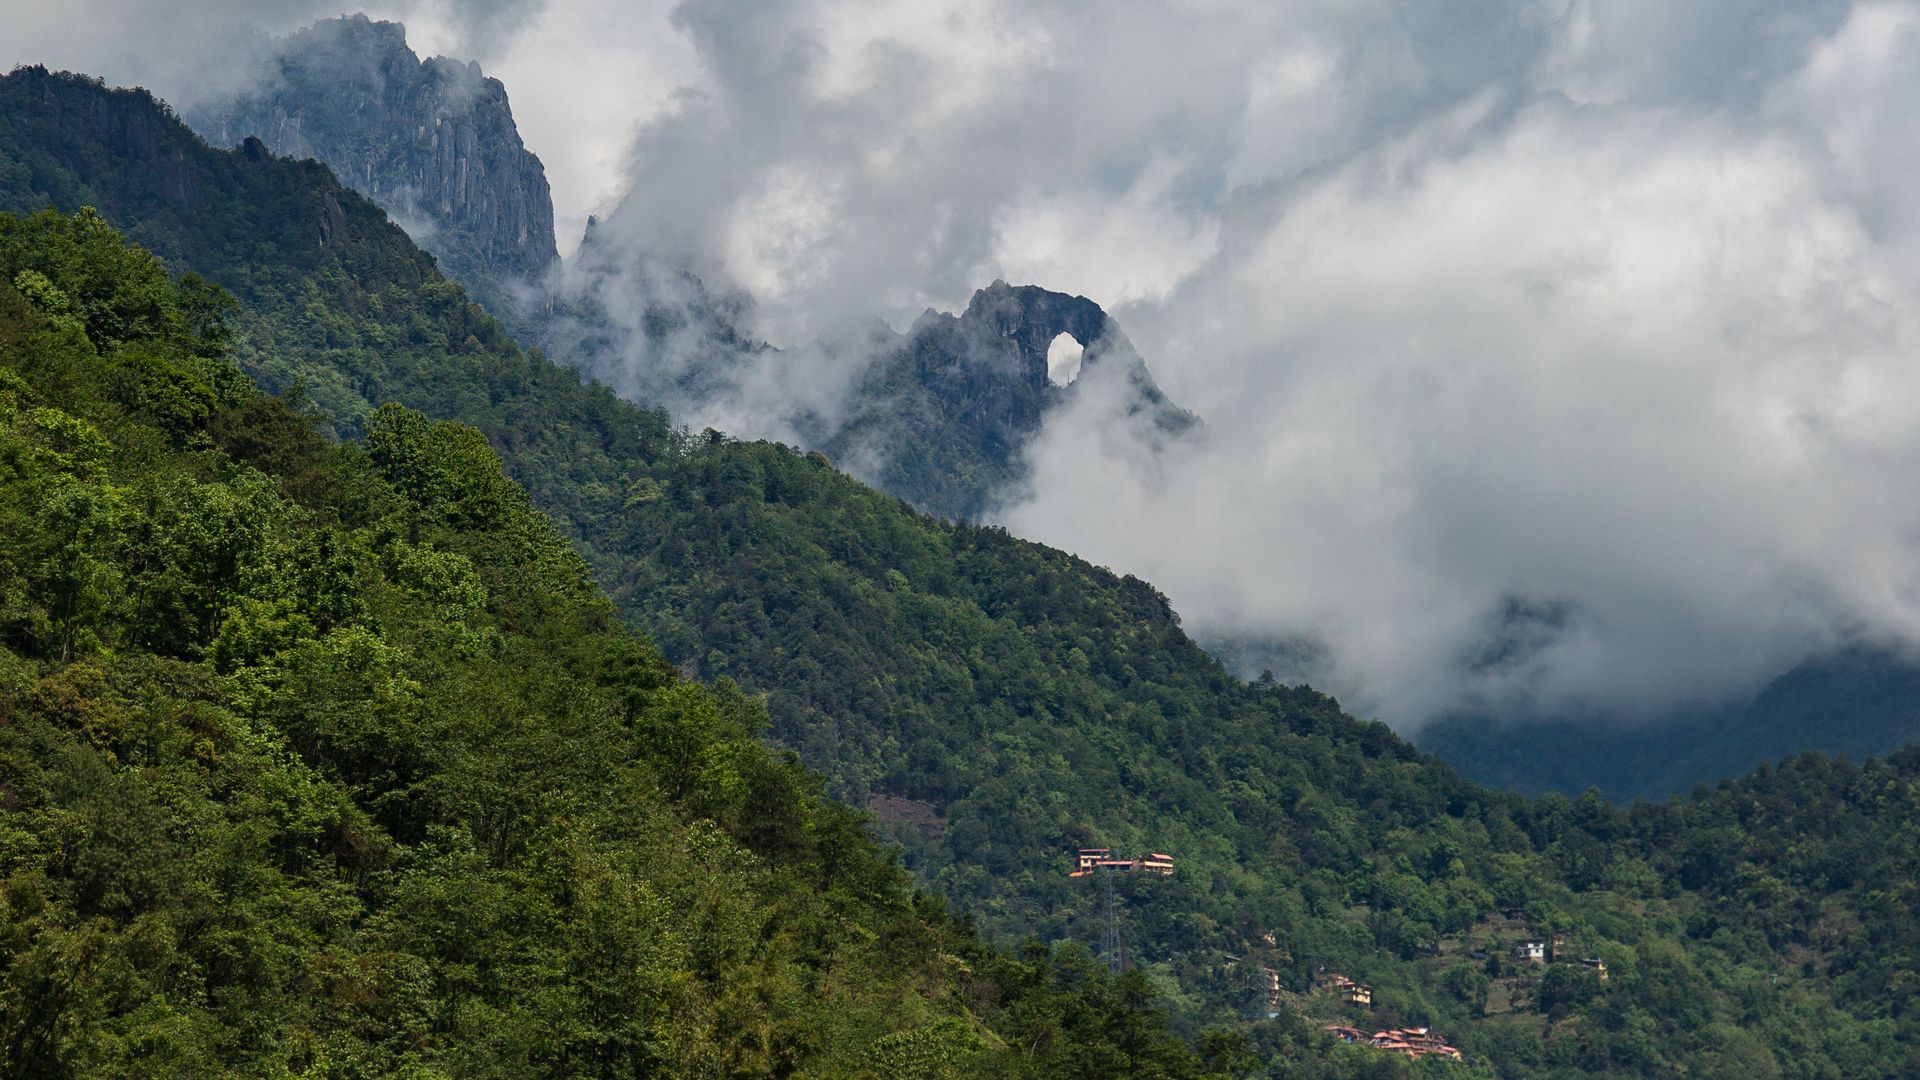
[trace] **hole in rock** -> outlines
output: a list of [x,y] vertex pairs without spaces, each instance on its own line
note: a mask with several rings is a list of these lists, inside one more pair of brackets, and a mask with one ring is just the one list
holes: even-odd
[[1049,345],[1047,353],[1047,368],[1048,380],[1055,385],[1064,387],[1071,384],[1080,372],[1084,350],[1082,345],[1071,333],[1063,332],[1053,338]]

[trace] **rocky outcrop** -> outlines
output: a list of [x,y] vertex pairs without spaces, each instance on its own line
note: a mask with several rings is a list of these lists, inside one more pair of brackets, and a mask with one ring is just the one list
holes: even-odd
[[331,167],[342,181],[375,200],[441,263],[442,269],[503,315],[512,282],[540,279],[557,259],[550,191],[541,161],[523,147],[503,85],[472,64],[437,57],[423,61],[406,44],[404,26],[357,15],[322,21],[279,42],[266,83],[238,100],[195,107],[184,118],[212,144],[231,147],[253,137],[275,155],[317,159]]
[[[879,358],[865,376],[848,419],[823,440],[823,449],[883,489],[941,517],[978,518],[1018,484],[1025,472],[1024,452],[1049,411],[1070,402],[1086,382],[1122,379],[1122,410],[1159,434],[1175,436],[1196,426],[1197,418],[1165,399],[1133,345],[1098,305],[1087,298],[998,281],[976,293],[960,316],[928,311],[898,340],[878,345]],[[1060,334],[1070,334],[1084,350],[1078,379],[1060,386],[1049,378],[1049,347]]]

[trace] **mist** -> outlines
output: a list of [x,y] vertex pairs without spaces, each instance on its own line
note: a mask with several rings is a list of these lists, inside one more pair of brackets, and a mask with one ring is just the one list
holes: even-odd
[[[415,49],[473,58],[508,85],[526,142],[548,164],[565,252],[595,212],[602,254],[566,268],[631,345],[645,297],[690,310],[717,302],[742,335],[721,365],[699,334],[628,347],[595,374],[631,395],[740,434],[802,439],[796,417],[834,415],[872,350],[927,309],[956,310],[994,278],[1090,296],[1117,319],[1171,399],[1206,419],[1197,438],[1161,446],[1115,420],[1118,402],[1091,390],[1053,414],[1030,452],[1030,479],[994,515],[1015,532],[1148,579],[1168,594],[1190,630],[1407,730],[1456,711],[1628,721],[1737,698],[1802,658],[1854,642],[1907,650],[1920,640],[1920,512],[1905,495],[1920,466],[1916,341],[1920,7],[1912,3],[1596,4],[1581,0],[1061,3],[529,0],[481,7],[415,1],[366,9],[407,23]],[[87,3],[93,17],[26,15],[7,53],[184,94],[222,70],[203,42],[235,40],[222,4],[170,10]],[[243,21],[272,33],[329,12],[292,0],[249,7]],[[172,74],[124,74],[159,40],[174,42]]]
[[[868,314],[901,326],[923,307],[953,309],[994,276],[1092,296],[1120,320],[1172,398],[1207,419],[1202,438],[1173,448],[1145,445],[1098,394],[1080,394],[1031,447],[1031,482],[995,514],[1014,531],[1155,582],[1202,640],[1227,642],[1406,730],[1451,713],[1634,721],[1748,694],[1801,659],[1857,642],[1906,649],[1916,638],[1915,515],[1901,494],[1914,469],[1912,200],[1900,180],[1917,144],[1907,110],[1917,16],[1912,4],[1778,5],[1723,10],[1573,3],[1292,5],[1182,4],[1085,11],[1069,5],[951,5],[930,16],[802,2],[753,8],[687,3],[672,18],[697,51],[703,78],[635,137],[631,194],[607,224],[641,249],[682,253],[755,298],[753,332],[785,344]],[[753,409],[731,421],[756,434]]]
[[1911,5],[1859,5],[1830,26],[1796,26],[1798,50],[1770,41],[1739,62],[1682,46],[1704,34],[1687,26],[1663,43],[1658,19],[1606,28],[1578,5],[1521,84],[1491,85],[1298,177],[1233,191],[1219,205],[1223,248],[1164,299],[1118,312],[1175,397],[1207,418],[1209,440],[1176,463],[1145,466],[1105,436],[1109,419],[1092,410],[1055,417],[1032,454],[1032,492],[1002,513],[1012,530],[1142,575],[1164,588],[1201,638],[1273,643],[1277,666],[1405,729],[1449,713],[1636,721],[1743,696],[1803,658],[1857,642],[1910,651],[1920,629],[1917,514],[1905,493],[1916,468],[1914,196],[1900,178],[1916,147],[1910,101],[1919,22]]

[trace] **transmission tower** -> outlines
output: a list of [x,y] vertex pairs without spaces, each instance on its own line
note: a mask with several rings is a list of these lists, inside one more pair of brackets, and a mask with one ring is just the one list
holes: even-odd
[[1173,856],[1155,851],[1144,858],[1116,857],[1109,848],[1080,848],[1076,858],[1076,868],[1068,876],[1081,879],[1091,874],[1099,874],[1104,908],[1104,919],[1102,949],[1112,970],[1118,974],[1124,964],[1120,933],[1120,905],[1115,893],[1112,875],[1122,871],[1169,877],[1173,876],[1175,865]]
[[1119,911],[1113,882],[1114,868],[1104,868],[1101,874],[1105,912],[1103,950],[1107,956],[1110,968],[1117,974],[1122,970],[1122,958],[1120,950]]

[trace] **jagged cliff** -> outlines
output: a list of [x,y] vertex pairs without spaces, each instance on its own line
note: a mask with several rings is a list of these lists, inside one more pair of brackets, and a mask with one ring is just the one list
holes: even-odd
[[[827,453],[842,469],[933,515],[977,521],[1018,489],[1025,476],[1025,451],[1049,414],[1099,385],[1102,399],[1153,441],[1177,435],[1197,425],[1196,417],[1168,401],[1118,325],[1091,299],[998,281],[976,293],[960,315],[927,311],[902,335],[876,320],[865,332],[788,349],[772,348],[741,328],[751,319],[752,301],[740,293],[712,289],[695,274],[640,251],[629,250],[592,226],[535,320],[535,336],[548,354],[608,385],[629,400],[660,407],[696,427],[709,422],[737,434],[786,439]],[[1049,346],[1064,333],[1082,348],[1078,377],[1056,383],[1049,375]]]
[[521,142],[504,86],[472,64],[437,57],[422,61],[406,43],[404,26],[356,15],[322,21],[283,40],[268,68],[270,81],[236,100],[194,107],[183,117],[214,145],[233,146],[254,135],[275,155],[316,159],[330,166],[343,181],[375,200],[480,300],[506,315],[506,291],[513,281],[540,278],[558,260],[550,192],[543,165]]
[[[999,281],[975,293],[962,315],[926,311],[898,341],[883,344],[845,421],[822,444],[835,459],[867,463],[863,470],[875,484],[933,514],[976,519],[1024,475],[1023,450],[1039,431],[1047,412],[1071,401],[1084,384],[1103,379],[1123,379],[1122,401],[1126,414],[1145,418],[1160,433],[1175,435],[1197,425],[1196,417],[1168,401],[1154,382],[1143,359],[1110,317],[1090,299]],[[1059,386],[1049,378],[1049,346],[1061,334],[1069,334],[1084,350],[1078,378]]]
[[[746,298],[709,288],[691,271],[589,236],[564,276],[549,273],[558,262],[549,189],[541,162],[522,145],[503,86],[469,62],[419,58],[406,43],[404,26],[357,15],[326,20],[279,41],[267,81],[238,100],[192,108],[184,118],[217,146],[258,139],[247,151],[320,160],[346,183],[375,200],[479,300],[522,336],[630,398],[686,417],[761,415],[766,403],[743,401],[743,386],[813,377],[742,329]],[[998,282],[978,293],[960,316],[928,312],[903,336],[884,329],[857,344],[859,370],[846,401],[826,406],[792,397],[784,427],[890,493],[941,516],[978,518],[1022,479],[1024,450],[1048,412],[1080,391],[1048,381],[1047,351],[1054,337],[1067,332],[1085,349],[1083,372],[1125,377],[1127,408],[1166,432],[1185,430],[1194,418],[1166,401],[1137,353],[1097,304],[1084,298]],[[537,305],[516,303],[513,285],[526,280],[544,285]]]

